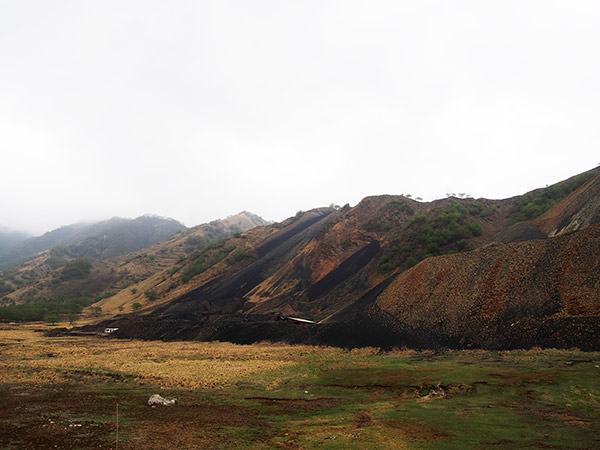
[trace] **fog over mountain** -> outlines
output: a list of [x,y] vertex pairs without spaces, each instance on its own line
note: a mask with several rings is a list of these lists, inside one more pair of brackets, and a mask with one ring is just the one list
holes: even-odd
[[15,247],[22,242],[32,236],[27,233],[23,232],[15,231],[0,227],[0,254],[1,254]]
[[600,59],[592,57],[600,40],[600,5],[596,2],[504,2],[384,1],[280,2],[271,0],[211,2],[73,1],[45,3],[26,0],[0,4],[0,147],[4,171],[0,180],[1,225],[39,234],[73,223],[118,217],[137,217],[149,212],[179,220],[189,227],[248,210],[270,220],[280,220],[318,205],[357,203],[367,195],[408,194],[428,200],[445,197],[447,193],[466,193],[475,197],[506,198],[559,181],[598,165],[600,98]]

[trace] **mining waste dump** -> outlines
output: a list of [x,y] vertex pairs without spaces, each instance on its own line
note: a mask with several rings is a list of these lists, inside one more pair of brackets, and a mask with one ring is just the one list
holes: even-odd
[[[400,196],[367,197],[355,207],[321,208],[302,213],[283,222],[247,231],[188,259],[157,282],[156,289],[166,300],[147,304],[139,313],[121,314],[79,331],[86,332],[112,327],[117,329],[110,337],[171,340],[219,340],[246,344],[263,341],[274,341],[354,347],[359,346],[433,348],[475,348],[506,349],[538,346],[567,348],[600,349],[600,176],[597,169],[564,182],[508,200],[449,198],[427,203]],[[522,220],[535,205],[547,205],[546,213],[529,220]],[[315,323],[276,320],[279,316],[303,318]],[[172,291],[161,287],[167,284],[178,287]]]

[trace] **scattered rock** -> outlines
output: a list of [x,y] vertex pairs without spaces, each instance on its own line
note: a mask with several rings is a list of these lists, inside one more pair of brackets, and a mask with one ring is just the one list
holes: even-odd
[[169,406],[173,405],[177,403],[177,399],[173,398],[174,399],[167,399],[157,394],[153,394],[148,400],[148,405],[151,406]]

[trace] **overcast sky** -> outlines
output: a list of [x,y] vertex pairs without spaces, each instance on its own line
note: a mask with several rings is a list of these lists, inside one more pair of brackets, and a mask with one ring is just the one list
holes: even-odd
[[367,195],[409,193],[431,201],[452,192],[491,198],[507,198],[560,180],[600,165],[600,3],[596,1],[322,1],[147,1],[56,1],[0,0],[0,225],[39,234],[73,222],[150,213],[176,218],[188,227],[248,210],[277,222],[302,210],[337,203],[354,205]]

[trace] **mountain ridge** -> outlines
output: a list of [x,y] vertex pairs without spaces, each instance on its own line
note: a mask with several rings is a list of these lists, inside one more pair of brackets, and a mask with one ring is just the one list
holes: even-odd
[[[267,222],[258,216],[248,212],[243,212],[224,219],[178,231],[166,240],[161,240],[148,246],[141,246],[139,250],[110,258],[101,258],[97,252],[94,258],[87,258],[71,249],[60,247],[53,247],[18,265],[0,272],[0,291],[1,303],[6,304],[30,302],[37,302],[46,299],[66,299],[79,296],[88,297],[89,300],[82,300],[78,303],[89,302],[98,296],[110,296],[132,284],[172,265],[186,255],[203,248],[224,237]],[[64,271],[70,265],[90,264],[90,270],[80,279],[65,280]],[[141,220],[158,220],[145,215]],[[122,223],[112,220],[104,223]],[[103,228],[102,233],[111,231]]]
[[[187,230],[150,250],[119,256],[118,269],[130,273],[134,266],[154,269],[139,279],[133,279],[124,288],[94,304],[87,314],[98,323],[89,329],[111,326],[121,330],[114,336],[150,339],[178,339],[227,340],[244,343],[268,340],[347,346],[412,346],[422,348],[510,348],[536,345],[566,347],[581,342],[582,348],[600,348],[600,308],[598,304],[600,264],[600,167],[559,182],[509,199],[497,200],[449,197],[425,203],[405,196],[384,195],[367,197],[355,206],[317,208],[297,214],[279,223],[265,224],[207,244],[205,237]],[[274,319],[283,316],[303,317],[318,322],[301,328]]]
[[6,229],[0,228],[0,255],[5,253],[17,246],[28,239],[32,237],[29,233],[25,232]]
[[[127,324],[122,336],[152,338],[226,339],[243,344],[265,339],[350,346],[359,345],[392,346],[410,345],[423,348],[456,347],[503,348],[538,345],[571,346],[591,335],[586,348],[600,347],[597,337],[599,309],[595,297],[599,284],[595,274],[600,272],[596,255],[600,239],[595,217],[598,211],[595,200],[600,197],[600,178],[597,168],[576,179],[577,183],[563,182],[506,200],[451,198],[421,203],[402,196],[369,196],[354,207],[325,210],[313,210],[262,230],[263,238],[248,239],[249,260],[228,264],[236,247],[230,237],[222,243],[221,250],[212,249],[197,257],[212,263],[190,279],[191,287],[183,289],[177,274],[188,270],[193,261],[182,262],[180,270],[162,282],[178,284],[178,294],[161,300],[144,302],[141,315],[131,314],[112,321],[113,325]],[[505,244],[494,238],[524,214],[531,219],[515,225],[527,230],[536,230],[541,234],[523,239],[513,236]],[[280,314],[310,318],[320,323],[299,329],[272,321]],[[578,277],[593,287],[587,290],[570,280]],[[577,256],[585,263],[571,267]],[[586,315],[570,314],[579,307]],[[459,286],[451,283],[453,279],[463,280]],[[559,309],[572,312],[560,316]]]
[[[145,215],[132,219],[114,217],[105,221],[90,223],[78,223],[64,226],[48,232],[38,237],[32,237],[21,243],[9,252],[0,256],[0,268],[5,268],[24,261],[41,252],[46,251],[54,247],[70,247],[72,252],[79,257],[86,257],[94,259],[106,258],[133,251],[166,238],[178,231],[186,229],[184,225],[173,219],[150,215]],[[101,242],[107,240],[114,239],[114,242]],[[128,236],[123,236],[126,232]]]

